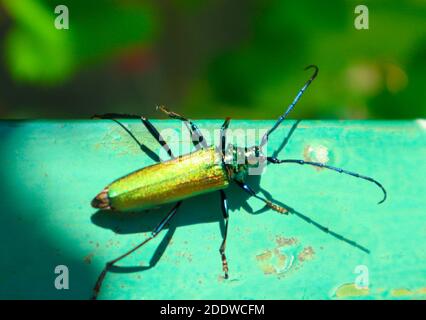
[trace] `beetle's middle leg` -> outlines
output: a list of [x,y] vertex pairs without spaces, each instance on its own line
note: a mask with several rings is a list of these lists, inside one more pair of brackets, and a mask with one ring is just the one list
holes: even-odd
[[166,216],[155,228],[151,233],[149,237],[139,244],[130,250],[123,254],[117,258],[106,263],[105,267],[99,276],[93,290],[93,294],[92,299],[96,300],[100,290],[103,282],[107,273],[110,269],[113,266],[119,261],[123,259],[143,246],[148,242],[156,237],[164,228],[170,221],[173,217],[177,211],[182,202],[183,201],[179,201],[169,212]]
[[171,118],[174,119],[180,120],[184,122],[191,135],[191,139],[194,145],[197,150],[201,148],[207,148],[208,146],[206,141],[199,129],[197,125],[190,120],[174,112],[169,110],[164,106],[159,106],[156,108],[163,112]]

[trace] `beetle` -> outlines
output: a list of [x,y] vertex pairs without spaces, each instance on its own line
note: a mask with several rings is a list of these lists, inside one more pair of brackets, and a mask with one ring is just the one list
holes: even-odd
[[[148,209],[169,203],[175,203],[173,207],[154,229],[148,238],[127,252],[107,263],[98,278],[93,290],[93,299],[97,298],[106,274],[112,266],[138,249],[157,236],[176,214],[183,200],[198,195],[218,191],[221,197],[221,208],[223,216],[225,229],[219,250],[225,279],[228,278],[228,265],[225,252],[229,217],[227,199],[224,190],[233,182],[250,195],[264,202],[267,207],[282,214],[287,214],[290,209],[279,205],[257,194],[245,181],[250,169],[265,164],[295,163],[301,165],[309,165],[332,170],[366,180],[375,184],[383,191],[383,197],[379,204],[385,201],[387,194],[383,185],[373,178],[343,169],[327,165],[323,163],[296,159],[279,159],[265,155],[263,151],[269,137],[283,121],[298,102],[305,91],[316,77],[319,70],[316,65],[309,65],[305,69],[314,69],[313,73],[298,92],[292,102],[271,128],[263,136],[259,145],[245,148],[226,143],[226,131],[230,122],[229,117],[224,121],[220,131],[220,146],[209,146],[194,122],[162,106],[158,108],[171,118],[184,121],[191,134],[196,151],[182,156],[176,157],[158,131],[149,120],[142,116],[119,114],[108,114],[93,116],[102,119],[133,118],[140,119],[146,128],[166,152],[170,156],[170,160],[142,168],[116,180],[104,188],[91,202],[92,207],[103,210],[113,210],[122,211],[140,209]],[[368,252],[368,250],[341,236],[334,233],[335,236],[352,244]],[[327,232],[332,232],[302,215],[301,217]]]

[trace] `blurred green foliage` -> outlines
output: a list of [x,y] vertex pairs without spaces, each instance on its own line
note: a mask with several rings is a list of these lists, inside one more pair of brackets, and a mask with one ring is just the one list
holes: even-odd
[[52,10],[57,5],[57,1],[15,0],[4,0],[5,8],[13,20],[13,24],[7,36],[5,47],[8,67],[13,77],[19,81],[29,82],[35,85],[40,84],[49,84],[53,85],[68,79],[82,67],[101,59],[109,58],[130,46],[134,46],[149,41],[153,36],[154,27],[150,11],[147,6],[118,6],[110,1],[100,4],[94,1],[75,0],[69,3],[72,28],[66,31],[54,28]]
[[425,84],[421,78],[426,71],[426,2],[419,0],[363,1],[369,10],[369,30],[357,30],[354,26],[356,1],[329,0],[325,3],[316,1],[247,0],[225,1],[179,0],[159,1],[116,0],[92,1],[74,0],[60,2],[69,8],[69,30],[58,30],[54,27],[56,0],[2,0],[0,10],[3,59],[0,74],[0,116],[8,118],[21,117],[87,117],[95,113],[112,112],[135,113],[156,117],[154,106],[162,103],[192,118],[276,118],[290,101],[308,76],[302,69],[310,63],[320,66],[320,75],[292,114],[291,118],[409,118],[424,117],[426,109]]

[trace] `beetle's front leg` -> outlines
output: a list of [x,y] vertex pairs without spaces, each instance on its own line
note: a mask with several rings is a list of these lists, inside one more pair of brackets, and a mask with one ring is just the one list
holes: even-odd
[[219,251],[221,255],[222,265],[224,274],[224,278],[227,279],[228,277],[228,270],[229,272],[227,260],[225,253],[227,236],[228,232],[228,219],[229,221],[228,207],[227,198],[225,192],[222,190],[220,190],[221,200],[221,208],[225,224],[225,228],[223,236],[223,240],[221,245]]
[[273,202],[258,195],[256,193],[248,184],[242,181],[235,180],[235,181],[239,187],[252,196],[262,201],[266,204],[266,206],[273,210],[282,214],[288,214],[288,210],[285,208],[274,203]]

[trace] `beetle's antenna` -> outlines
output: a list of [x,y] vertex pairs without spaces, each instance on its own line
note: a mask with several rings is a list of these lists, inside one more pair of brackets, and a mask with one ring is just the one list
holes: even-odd
[[369,181],[377,185],[382,191],[384,195],[382,200],[377,203],[379,204],[383,203],[386,199],[387,197],[387,193],[385,189],[381,183],[374,179],[370,177],[358,174],[358,173],[353,172],[339,168],[331,166],[329,166],[319,162],[314,162],[295,159],[290,159],[280,160],[276,158],[272,157],[267,157],[267,161],[275,164],[286,163],[294,163],[298,164],[303,165],[305,164],[328,169],[341,173],[343,173],[349,175]]
[[318,73],[319,69],[316,65],[310,65],[305,68],[305,70],[307,70],[313,68],[315,69],[313,74],[299,91],[293,101],[289,106],[284,114],[279,117],[277,121],[272,128],[269,129],[262,138],[261,142],[259,146],[261,148],[265,145],[267,141],[269,136],[282,122],[287,116],[297,103],[298,102],[305,91],[311,83],[316,77]]

